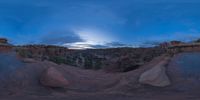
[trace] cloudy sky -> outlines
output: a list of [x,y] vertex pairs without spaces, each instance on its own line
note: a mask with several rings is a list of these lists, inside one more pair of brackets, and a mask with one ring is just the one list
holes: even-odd
[[179,40],[188,41],[200,37],[200,11],[199,13],[200,5],[200,0],[0,0],[0,37],[5,37],[9,39],[11,43],[16,44],[54,44],[66,46],[72,48],[94,48],[103,47],[126,46],[139,46],[148,43],[160,41]]

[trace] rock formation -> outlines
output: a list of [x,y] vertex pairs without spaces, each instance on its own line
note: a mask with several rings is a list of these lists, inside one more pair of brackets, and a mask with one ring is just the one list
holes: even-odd
[[139,82],[143,84],[146,84],[159,87],[163,87],[167,86],[171,84],[169,79],[168,76],[167,76],[165,71],[166,71],[165,65],[168,63],[168,58],[165,59],[159,63],[154,67],[152,69],[148,70],[141,75],[139,79]]
[[0,38],[0,52],[7,52],[11,51],[12,47],[12,45],[7,42],[9,41],[5,38]]
[[32,63],[36,62],[36,60],[29,58],[24,58],[23,61],[25,63]]
[[69,84],[68,80],[63,76],[61,72],[60,72],[56,69],[53,67],[51,67],[47,69],[42,75],[40,81],[42,85],[49,87],[58,87],[61,88],[59,87],[63,88],[68,86]]

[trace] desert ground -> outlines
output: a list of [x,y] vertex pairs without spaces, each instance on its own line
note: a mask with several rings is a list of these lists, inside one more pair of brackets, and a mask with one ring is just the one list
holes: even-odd
[[[197,61],[191,64],[193,60],[183,59],[183,58],[187,57],[187,58],[191,57],[194,59],[198,59],[193,56],[200,54],[200,53],[196,52],[193,53],[182,53],[172,56],[172,57],[164,54],[155,58],[151,61],[145,64],[139,68],[135,70],[124,73],[110,73],[103,70],[88,70],[75,67],[63,64],[57,64],[50,61],[39,61],[32,59],[28,58],[24,58],[18,57],[16,53],[3,53],[0,55],[1,59],[1,68],[1,75],[0,96],[1,100],[66,100],[106,100],[169,100],[199,100],[200,96],[199,95],[200,86],[197,84],[199,83],[198,68],[195,72],[190,70],[189,69],[186,75],[187,69],[183,68],[182,60],[188,64],[187,66],[192,65],[189,67],[196,66],[194,63],[198,64]],[[144,83],[139,82],[141,75],[146,71],[150,70],[156,66],[162,66],[165,65],[165,72],[169,79],[170,83],[165,86],[166,79],[160,79],[164,77],[155,77],[153,81]],[[160,76],[163,74],[156,70],[155,73],[160,73]],[[154,85],[160,85],[158,86],[152,86]],[[44,80],[41,79],[42,76]]]

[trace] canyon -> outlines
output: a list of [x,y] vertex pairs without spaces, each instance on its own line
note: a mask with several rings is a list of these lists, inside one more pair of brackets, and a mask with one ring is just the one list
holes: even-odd
[[[10,46],[11,48],[7,49],[7,47],[0,51],[0,92],[0,98],[3,100],[46,100],[83,100],[81,99],[90,100],[109,100],[113,99],[118,100],[170,100],[175,100],[179,99],[184,100],[199,100],[199,94],[200,86],[198,85],[199,81],[198,68],[199,63],[198,58],[199,53],[198,49],[193,48],[198,48],[197,44],[188,45],[178,44],[180,43],[171,45],[168,47],[159,47],[141,48],[120,48],[100,49],[78,50],[73,50],[63,47],[58,46],[42,45]],[[190,70],[195,69],[197,70]]]

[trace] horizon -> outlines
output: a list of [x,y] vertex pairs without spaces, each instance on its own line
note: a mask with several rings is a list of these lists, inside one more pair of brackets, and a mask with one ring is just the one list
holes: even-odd
[[196,0],[154,0],[150,1],[138,0],[126,0],[126,3],[122,0],[104,0],[100,1],[96,0],[67,0],[69,1],[59,0],[55,1],[51,0],[38,0],[32,1],[20,0],[16,1],[12,0],[4,0],[0,2],[1,9],[0,10],[0,37],[8,38],[11,43],[15,45],[34,44],[43,44],[64,46],[70,48],[80,48],[84,49],[99,48],[128,47],[130,46],[133,47],[148,46],[156,42],[163,42],[168,41],[177,40],[185,42],[191,41],[195,39],[200,38],[200,26],[199,28],[200,20],[198,19],[200,16],[199,8],[200,1]]
[[2,44],[1,42],[0,45],[4,45],[17,47],[36,46],[46,46],[44,47],[49,46],[58,47],[65,48],[73,50],[88,50],[103,49],[101,50],[106,49],[118,49],[133,48],[154,48],[158,47],[164,49],[162,48],[180,47],[184,47],[199,46],[200,44],[199,40],[200,42],[200,39],[199,38],[195,40],[187,42],[175,40],[169,41],[159,42],[151,43],[151,45],[141,46],[134,46],[128,45],[130,46],[126,45],[120,46],[107,47],[109,46],[105,47],[102,47],[102,46],[95,48],[87,47],[89,48],[85,47],[87,48],[83,47],[70,47],[72,48],[63,45],[49,44],[22,44],[20,45],[10,44],[8,39],[6,38],[0,37],[0,40],[4,41],[5,40],[6,42]]

